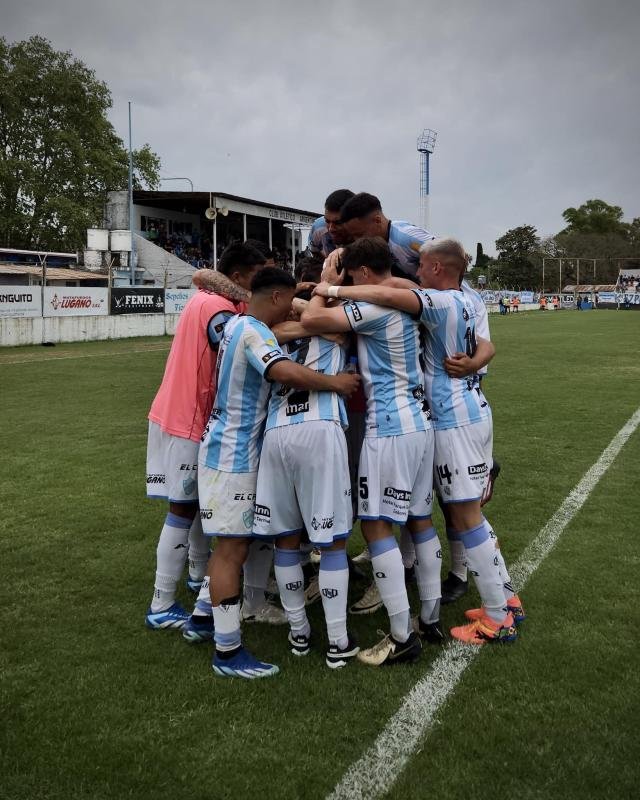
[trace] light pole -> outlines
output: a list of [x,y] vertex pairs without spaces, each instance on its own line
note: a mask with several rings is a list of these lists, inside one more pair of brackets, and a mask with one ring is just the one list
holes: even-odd
[[429,157],[434,151],[437,134],[434,130],[428,129],[424,129],[422,133],[417,140],[417,149],[420,154],[420,181],[419,185],[420,201],[420,223],[424,229],[428,229],[429,215]]

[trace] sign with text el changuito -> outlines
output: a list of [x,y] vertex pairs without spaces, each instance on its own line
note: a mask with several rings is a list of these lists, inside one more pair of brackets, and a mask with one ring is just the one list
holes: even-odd
[[153,287],[119,287],[111,289],[111,314],[119,314],[164,313],[164,289]]

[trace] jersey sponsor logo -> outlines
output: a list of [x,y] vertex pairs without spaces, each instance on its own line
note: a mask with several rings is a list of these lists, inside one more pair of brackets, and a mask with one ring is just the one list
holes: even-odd
[[349,305],[351,312],[355,321],[362,321],[363,317],[362,318],[362,313],[356,303],[353,303]]
[[480,463],[482,464],[472,465],[468,467],[468,474],[471,476],[481,476],[487,473],[488,467],[486,463]]
[[164,474],[148,474],[147,477],[147,484],[165,484],[166,479]]
[[309,391],[299,390],[301,391],[295,391],[290,394],[287,400],[287,406],[285,412],[286,416],[292,416],[301,413],[309,412]]
[[338,596],[339,592],[337,589],[331,588],[323,588],[321,593],[325,597],[330,599],[334,598]]
[[384,496],[394,498],[395,500],[406,501],[411,501],[411,491],[401,490],[397,489],[393,487],[385,487],[384,492]]
[[433,308],[434,304],[432,299],[428,293],[423,293],[423,298],[430,307]]
[[256,516],[268,519],[270,519],[270,507],[263,505],[256,504],[254,512]]
[[272,350],[262,356],[262,360],[265,364],[267,363],[274,358],[282,354],[280,352],[279,350]]

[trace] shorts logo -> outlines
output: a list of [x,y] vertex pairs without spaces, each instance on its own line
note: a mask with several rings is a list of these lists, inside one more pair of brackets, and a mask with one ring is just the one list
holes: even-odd
[[151,474],[147,476],[147,481],[146,479],[147,484],[165,484],[165,475],[161,474]]
[[334,523],[334,516],[318,519],[314,516],[312,520],[311,525],[315,531],[322,529],[324,530],[332,528]]
[[181,464],[180,469],[180,471],[197,471],[198,466],[196,465],[198,464]]
[[351,303],[350,307],[353,317],[355,321],[362,321],[362,314],[359,308],[356,303]]
[[472,476],[477,475],[483,475],[487,473],[488,467],[486,463],[481,463],[483,464],[472,465],[468,467],[468,474]]
[[256,504],[255,507],[255,515],[259,517],[270,519],[270,508],[264,505],[260,505]]
[[282,354],[279,350],[272,350],[262,356],[262,360],[265,364],[272,360],[274,358]]
[[243,522],[245,526],[248,530],[252,528],[254,515],[253,509],[248,509],[243,512],[242,516]]
[[246,500],[251,501],[255,501],[255,493],[235,493],[234,496],[234,501],[244,501]]
[[197,487],[197,482],[194,478],[190,477],[191,478],[185,479],[182,483],[184,492],[187,496],[193,494]]
[[363,500],[365,501],[361,501],[361,508],[364,513],[368,512],[369,508],[369,504],[367,500]]
[[200,519],[203,520],[209,520],[211,519],[213,515],[213,511],[210,509],[202,509],[200,512]]
[[295,581],[286,584],[286,589],[290,591],[296,591],[302,588],[303,586],[303,581]]
[[404,501],[411,501],[411,491],[399,490],[393,487],[385,487],[384,492],[384,497],[391,497],[397,500]]
[[329,588],[323,588],[321,593],[325,597],[330,599],[334,598],[338,596],[339,592],[337,589]]

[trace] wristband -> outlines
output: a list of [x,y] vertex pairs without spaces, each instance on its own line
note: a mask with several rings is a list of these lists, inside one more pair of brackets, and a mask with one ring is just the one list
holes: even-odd
[[338,298],[338,294],[339,286],[330,286],[327,291],[327,294],[329,298]]

